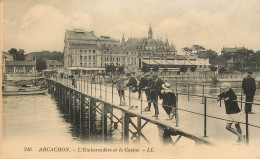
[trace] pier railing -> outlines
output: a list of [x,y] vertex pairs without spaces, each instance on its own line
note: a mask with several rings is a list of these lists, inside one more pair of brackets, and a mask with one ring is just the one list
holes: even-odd
[[[178,111],[182,111],[198,115],[203,116],[204,122],[203,137],[207,137],[208,135],[207,131],[208,119],[209,118],[217,119],[218,120],[229,121],[229,120],[222,118],[216,116],[208,115],[207,110],[209,107],[207,100],[209,99],[213,99],[217,100],[217,98],[205,93],[205,87],[209,85],[206,85],[202,84],[202,91],[200,95],[196,94],[192,94],[190,91],[190,86],[191,84],[187,83],[176,83],[175,88],[176,86],[175,92],[177,101],[176,110],[176,121],[175,126],[178,127],[179,125],[179,115]],[[75,89],[83,93],[85,93],[98,98],[102,98],[106,101],[111,98],[111,102],[114,103],[114,96],[118,95],[117,91],[114,91],[115,88],[113,83],[107,83],[106,84],[105,79],[101,80],[99,80],[99,82],[92,81],[82,78],[80,78],[73,82],[73,80],[69,79],[65,79],[56,78],[52,79],[65,85]],[[195,97],[202,98],[203,109],[203,113],[199,113],[194,111],[187,110],[182,108],[180,108],[179,97],[180,95],[185,96],[187,96],[187,100],[189,101],[191,97]],[[133,100],[138,101],[136,100],[140,100],[140,108],[139,113],[142,114],[143,112],[143,103],[148,101],[143,99],[142,94],[140,99],[137,98],[132,95],[131,88],[128,89],[128,94],[125,94],[126,100],[126,102],[128,97],[128,106],[127,104],[129,110],[132,109]],[[252,124],[249,123],[248,114],[249,113],[245,113],[245,117],[246,121],[244,122],[240,122],[239,120],[239,123],[244,124],[246,128],[246,142],[248,145],[249,141],[249,126],[256,128],[260,128],[260,126]],[[237,100],[237,102],[241,103],[241,111],[242,109],[242,104],[245,103],[250,103],[255,105],[259,107],[260,103],[256,102],[246,102],[242,101],[243,97],[242,91],[241,87],[236,89],[240,89],[241,95],[241,100]],[[178,86],[179,85],[187,85],[187,93],[180,92]],[[222,103],[220,100],[219,104],[220,108]],[[166,106],[158,103],[157,104],[161,106]],[[198,84],[192,84],[193,85],[200,85]],[[102,95],[106,95],[103,98]],[[143,93],[143,91],[140,92]],[[110,88],[109,90],[107,89]]]

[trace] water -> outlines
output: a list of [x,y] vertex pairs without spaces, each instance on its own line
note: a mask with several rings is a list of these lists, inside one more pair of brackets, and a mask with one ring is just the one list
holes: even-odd
[[[87,136],[88,135],[86,130],[79,127],[73,120],[69,119],[68,114],[64,114],[59,108],[57,101],[50,95],[40,95],[36,96],[15,96],[3,97],[3,138],[5,142],[16,140],[22,140],[22,142],[26,142],[30,141],[39,142],[48,141],[48,143],[57,142],[73,144],[86,144],[90,143]],[[117,128],[111,125],[110,120],[108,120],[108,142],[113,144],[122,143],[122,127],[120,123],[119,123]],[[156,126],[152,124],[148,124],[141,132],[149,139],[153,137],[152,144],[156,144],[159,143],[158,130]],[[95,138],[90,142],[102,142],[101,135],[101,119],[99,114],[97,113],[96,119],[97,119],[96,123]],[[205,87],[205,94],[208,94],[212,96],[216,96],[219,92],[219,85],[213,85]],[[193,85],[195,86],[190,86],[190,92],[193,94],[197,94],[201,95],[202,87],[197,85]],[[178,92],[187,93],[188,88],[184,85],[178,85]],[[256,95],[256,99],[258,100],[260,95],[260,91],[258,88]],[[232,83],[232,87],[239,86],[240,83]],[[120,116],[121,111],[115,111],[116,116]],[[239,95],[240,89],[235,90],[237,91],[237,95]],[[130,142],[135,143],[137,140],[130,140]],[[201,98],[199,98],[195,101],[199,103]],[[183,144],[189,142],[184,140]],[[143,144],[147,144],[143,139]],[[133,127],[130,128],[135,132]],[[180,98],[188,98],[184,96]],[[130,135],[131,138],[131,132]]]

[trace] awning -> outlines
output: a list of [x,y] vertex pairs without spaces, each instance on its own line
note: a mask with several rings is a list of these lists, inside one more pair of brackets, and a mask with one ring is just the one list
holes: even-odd
[[71,70],[84,70],[89,71],[96,70],[94,71],[98,70],[96,71],[102,70],[103,71],[106,69],[104,68],[91,68],[77,67],[70,67],[66,69]]

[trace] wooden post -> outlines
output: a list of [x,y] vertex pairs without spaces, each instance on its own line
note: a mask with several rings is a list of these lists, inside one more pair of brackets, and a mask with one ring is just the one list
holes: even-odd
[[142,128],[141,121],[141,117],[137,117],[137,125],[138,131],[137,129],[138,135],[138,140],[140,143],[141,131],[141,126]]
[[91,82],[91,97],[92,95],[92,80]]
[[188,102],[190,98],[189,92],[191,91],[189,91],[190,89],[189,83],[188,85]]
[[99,98],[102,99],[102,93],[101,84],[101,80],[100,83],[100,94]]
[[106,104],[102,103],[102,138],[105,142],[107,139],[107,109],[108,109]]
[[142,88],[141,91],[140,99],[141,107],[141,115],[142,113],[142,108],[143,110],[142,105]]
[[176,94],[177,92],[178,88],[177,90],[178,83],[176,81]]
[[248,120],[248,112],[244,113],[246,114],[246,143],[248,146],[249,142],[249,133]]
[[96,96],[97,88],[96,87],[97,83],[96,85],[97,82],[95,82],[95,98]]
[[80,89],[81,87],[81,92],[83,92],[82,89],[82,76],[81,78],[81,82]]
[[113,94],[114,96],[113,89],[114,91],[113,86],[113,82],[112,85],[112,104],[113,102]]
[[207,137],[206,130],[207,132],[207,99],[208,98],[204,97],[204,137]]
[[202,97],[203,95],[202,100],[202,105],[204,102],[204,85],[202,85]]
[[76,115],[77,101],[77,94],[75,90],[74,91],[74,95],[73,108],[73,124],[75,124],[76,119]]
[[241,87],[241,103],[240,101],[241,107],[241,112],[242,110],[242,106],[243,94],[243,89]]
[[87,94],[89,94],[89,88],[88,83],[88,79],[86,80],[87,86]]
[[80,128],[82,126],[82,122],[84,118],[84,114],[85,100],[85,95],[83,94],[81,94],[80,99],[81,104],[80,105]]
[[127,112],[122,111],[123,126],[123,139],[124,143],[129,143],[129,130],[130,116]]
[[129,86],[129,109],[131,109],[131,88]]
[[94,134],[94,125],[93,127],[94,123],[94,109],[96,108],[94,108],[96,105],[96,101],[94,99],[90,98],[89,111],[89,122],[88,120],[89,124],[88,122],[89,126],[89,137],[90,141],[91,139]]
[[85,92],[85,88],[86,90],[85,83],[85,78],[84,81],[84,94]]
[[71,103],[72,99],[71,100],[72,96],[72,92],[70,87],[69,89],[69,96],[68,109],[69,118],[71,115],[71,107],[72,101]]
[[176,93],[176,113],[175,111],[176,115],[176,127],[178,127],[179,120],[178,109],[178,93]]
[[[220,104],[220,108],[221,107],[221,103],[222,105],[221,100],[219,100]],[[220,89],[220,94],[221,92],[221,87]]]
[[107,84],[105,84],[105,101],[107,101]]

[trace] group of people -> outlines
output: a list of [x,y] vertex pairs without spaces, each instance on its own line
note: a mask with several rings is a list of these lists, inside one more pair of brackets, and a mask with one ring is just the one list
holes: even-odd
[[[156,75],[152,75],[148,73],[135,77],[135,72],[134,72],[129,75],[129,77],[125,77],[121,74],[117,75],[113,78],[112,77],[112,81],[116,86],[120,99],[120,105],[125,105],[125,90],[129,87],[132,93],[133,99],[133,101],[135,97],[135,93],[138,92],[138,99],[140,99],[144,90],[146,97],[146,99],[148,104],[146,108],[145,107],[144,112],[148,112],[151,111],[151,106],[153,103],[155,114],[154,112],[153,118],[154,116],[157,120],[159,115],[158,100],[162,100],[162,106],[167,114],[168,114],[170,120],[174,118],[174,115],[176,118],[176,97],[170,83],[166,83],[160,78]],[[133,108],[137,108],[139,106],[133,106]]]
[[[232,89],[230,85],[231,84],[226,82],[221,84],[221,88],[222,92],[218,95],[218,100],[219,100],[223,99],[225,103],[225,107],[226,111],[227,119],[226,129],[231,132],[238,136],[237,142],[239,143],[243,141],[242,130],[240,126],[240,113],[241,111],[238,105],[237,98],[236,94],[235,93]],[[252,72],[250,71],[249,70],[247,77],[243,79],[242,84],[243,93],[246,95],[245,112],[246,113],[250,114],[254,114],[252,111],[252,104],[254,97],[256,89],[256,85],[255,80],[252,76]],[[234,122],[236,130],[235,129],[231,127]]]

